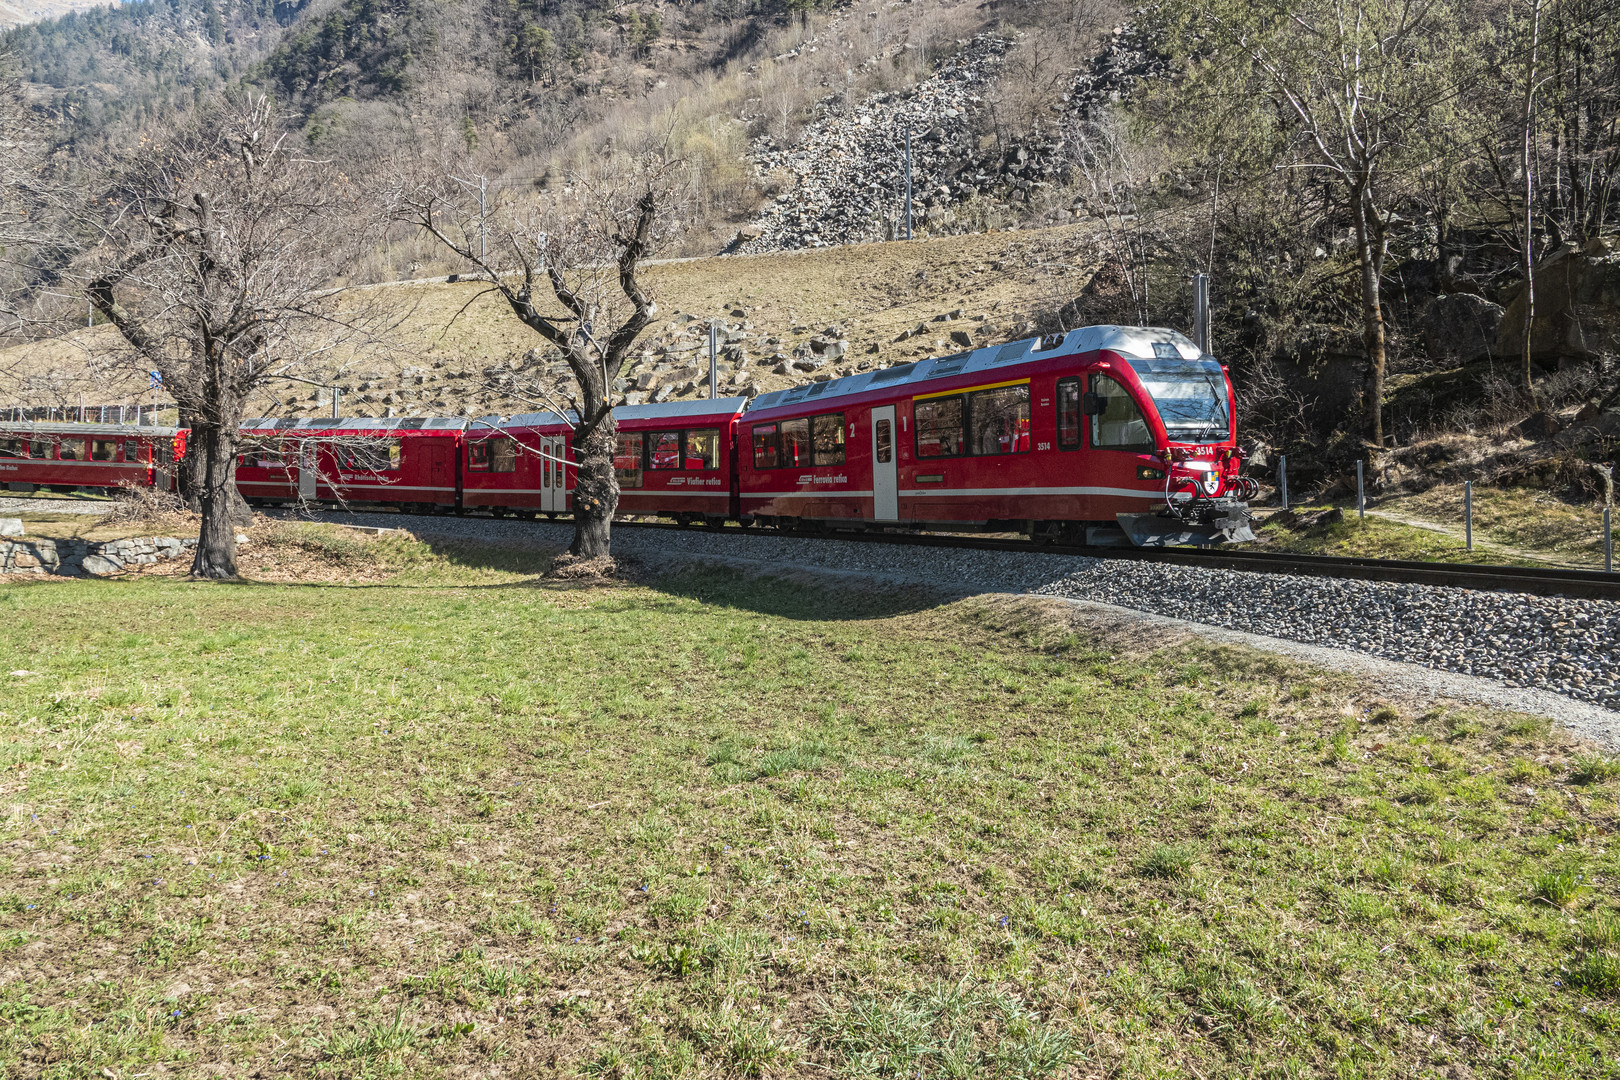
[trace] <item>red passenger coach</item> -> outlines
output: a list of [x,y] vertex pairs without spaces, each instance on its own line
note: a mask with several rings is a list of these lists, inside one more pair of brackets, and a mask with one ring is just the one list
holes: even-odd
[[620,491],[618,513],[626,515],[657,515],[686,523],[703,521],[716,525],[736,516],[735,451],[738,422],[749,402],[744,396],[659,404],[617,407],[614,412],[618,430],[618,445],[614,463]]
[[462,454],[462,509],[487,508],[498,516],[513,514],[532,516],[542,513],[551,518],[571,510],[570,497],[576,475],[569,465],[569,446],[573,420],[552,411],[503,417],[490,416],[471,421],[464,434]]
[[1100,540],[1117,525],[1136,543],[1179,543],[1245,537],[1247,510],[1233,494],[1241,491],[1231,387],[1224,368],[1181,334],[1166,329],[1101,326],[908,364],[764,395],[755,400],[739,428],[740,513],[744,520],[791,525],[809,522],[943,529],[1017,530],[1039,535],[1086,534]]
[[12,422],[0,424],[0,478],[11,492],[31,492],[42,488],[61,493],[83,490],[106,491],[126,485],[167,489],[171,486],[171,471],[176,429],[126,425],[83,423]]
[[453,509],[458,505],[457,458],[459,439],[468,422],[458,418],[288,418],[247,420],[241,425],[245,444],[238,457],[237,484],[244,497],[256,504],[299,500],[389,503],[407,510]]

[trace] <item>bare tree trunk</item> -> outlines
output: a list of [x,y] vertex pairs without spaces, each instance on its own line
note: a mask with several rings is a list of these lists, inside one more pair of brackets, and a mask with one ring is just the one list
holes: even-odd
[[236,579],[234,503],[241,501],[236,489],[235,475],[237,433],[233,430],[217,427],[196,427],[192,431],[201,485],[198,493],[202,519],[200,533],[191,572],[193,577],[213,579]]
[[1365,406],[1371,429],[1371,442],[1381,450],[1384,445],[1382,407],[1387,359],[1387,335],[1381,307],[1381,278],[1385,240],[1380,222],[1365,190],[1357,191],[1354,199],[1358,254],[1361,272],[1363,340],[1369,364]]
[[1522,115],[1522,162],[1524,190],[1523,247],[1523,267],[1525,279],[1525,310],[1522,340],[1522,391],[1531,407],[1536,407],[1533,379],[1532,350],[1535,309],[1533,212],[1533,160],[1532,127],[1535,84],[1537,78],[1541,0],[1534,0],[1532,7],[1531,47],[1527,60],[1527,73]]
[[184,454],[176,464],[175,476],[178,493],[188,509],[196,514],[201,512],[201,492],[204,484],[202,467],[203,457],[194,443],[190,441],[196,435],[193,422],[188,414],[182,413],[179,418],[179,426],[190,433]]
[[591,559],[609,555],[611,522],[617,508],[619,490],[613,465],[617,441],[617,425],[611,413],[581,440],[575,441],[574,450],[579,469],[574,492],[575,535],[569,551],[580,558]]

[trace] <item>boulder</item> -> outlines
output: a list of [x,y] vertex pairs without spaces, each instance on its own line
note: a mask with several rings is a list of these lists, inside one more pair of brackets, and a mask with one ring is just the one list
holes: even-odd
[[1419,321],[1426,354],[1436,363],[1458,362],[1465,363],[1499,352],[1498,337],[1504,315],[1504,308],[1479,296],[1466,293],[1455,293],[1435,297],[1428,305]]
[[[1596,241],[1580,251],[1564,247],[1550,256],[1535,269],[1535,310],[1530,345],[1532,357],[1545,359],[1589,357],[1620,345],[1620,257],[1609,253],[1606,245]],[[1521,282],[1508,297],[1498,335],[1499,356],[1522,356],[1527,297]]]
[[0,536],[13,537],[20,537],[24,535],[23,524],[19,518],[2,518],[0,522]]
[[95,554],[88,554],[83,559],[79,566],[83,573],[94,576],[105,576],[114,575],[122,572],[124,567],[121,561],[109,555]]
[[971,349],[974,344],[970,333],[965,330],[955,330],[950,333],[950,340],[955,344],[965,349]]
[[1552,414],[1544,411],[1538,411],[1517,424],[1510,430],[1510,434],[1537,441],[1550,438],[1562,430],[1562,426]]

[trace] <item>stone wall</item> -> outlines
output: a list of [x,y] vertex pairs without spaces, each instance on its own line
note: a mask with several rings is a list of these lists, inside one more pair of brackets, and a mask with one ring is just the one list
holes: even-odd
[[189,554],[197,542],[196,538],[145,537],[103,542],[92,542],[76,539],[0,539],[0,573],[70,576],[103,576],[121,573],[128,567],[151,564]]

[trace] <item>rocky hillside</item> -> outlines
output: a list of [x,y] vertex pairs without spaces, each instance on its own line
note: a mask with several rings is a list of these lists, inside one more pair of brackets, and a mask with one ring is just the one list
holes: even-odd
[[730,250],[751,253],[890,239],[905,235],[906,135],[910,136],[913,231],[939,235],[1036,218],[1047,224],[1084,214],[1084,201],[1069,193],[1074,177],[1072,133],[1076,124],[1093,118],[1103,106],[1128,99],[1142,80],[1163,76],[1168,64],[1130,27],[1120,26],[1097,52],[1070,58],[1067,88],[1056,104],[1056,115],[1043,127],[1010,140],[993,130],[989,98],[1002,91],[1003,60],[1018,40],[999,33],[984,33],[966,42],[929,77],[906,91],[876,94],[851,105],[836,97],[824,101],[793,145],[780,146],[768,137],[757,142],[750,157],[766,189],[777,192],[756,218],[739,232]]

